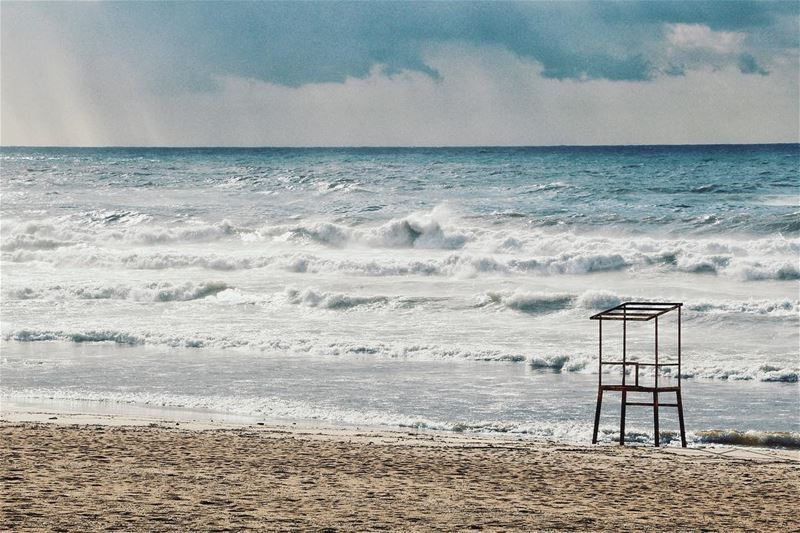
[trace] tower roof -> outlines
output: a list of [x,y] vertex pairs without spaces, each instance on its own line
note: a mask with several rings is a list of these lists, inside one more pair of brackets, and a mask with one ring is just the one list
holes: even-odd
[[625,302],[616,306],[591,316],[590,319],[597,320],[647,321],[682,307],[683,303],[651,302]]

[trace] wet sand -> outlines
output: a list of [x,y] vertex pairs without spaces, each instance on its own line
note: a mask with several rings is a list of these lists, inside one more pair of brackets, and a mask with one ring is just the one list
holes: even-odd
[[544,531],[731,531],[798,531],[800,524],[796,508],[800,485],[800,465],[794,452],[713,453],[709,451],[602,446],[577,446],[403,432],[321,431],[261,426],[214,429],[158,424],[148,426],[76,425],[6,422],[2,424],[0,529],[20,531],[175,530],[227,531],[231,530],[400,531],[509,530]]

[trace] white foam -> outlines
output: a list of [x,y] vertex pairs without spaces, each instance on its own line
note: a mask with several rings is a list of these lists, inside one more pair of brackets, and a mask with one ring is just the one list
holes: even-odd
[[136,243],[152,245],[156,244],[179,243],[212,242],[238,235],[240,230],[228,221],[224,220],[218,224],[199,224],[178,228],[148,228],[138,229],[124,233],[115,233],[114,236],[119,240],[124,240]]
[[693,312],[698,316],[705,314],[732,314],[763,315],[793,317],[797,317],[800,310],[800,300],[793,300],[787,299],[771,301],[769,300],[750,300],[737,302],[725,301],[706,301],[702,300],[689,303],[685,306],[686,310]]
[[[768,236],[746,240],[722,237],[682,239],[622,236],[584,235],[509,224],[498,228],[465,221],[443,206],[427,212],[414,213],[387,221],[361,225],[348,225],[326,220],[303,220],[271,225],[236,225],[226,220],[214,223],[195,220],[159,222],[138,213],[130,224],[99,222],[86,223],[85,218],[60,217],[29,221],[4,221],[2,245],[3,258],[17,262],[41,261],[59,265],[119,266],[156,269],[197,267],[220,270],[250,269],[285,262],[287,270],[299,272],[349,272],[375,276],[425,274],[463,277],[484,274],[585,275],[601,272],[628,271],[682,272],[701,275],[716,275],[748,281],[800,279],[797,258],[800,254],[800,239]],[[352,248],[382,251],[379,258],[344,260],[327,256],[325,249]],[[200,244],[208,244],[208,252],[185,251],[180,248]],[[99,220],[120,220],[115,213]],[[436,251],[452,251],[446,258]],[[269,244],[280,244],[273,252]],[[412,257],[404,250],[414,250]]]
[[[118,344],[221,349],[235,349],[242,348],[296,355],[324,357],[343,357],[405,358],[417,360],[437,360],[503,362],[528,362],[532,368],[565,372],[595,373],[597,368],[595,355],[586,353],[526,354],[511,350],[471,345],[443,345],[423,343],[356,341],[337,341],[302,337],[290,338],[266,336],[250,337],[235,337],[226,332],[185,334],[169,331],[130,331],[99,329],[71,329],[57,330],[29,328],[14,330],[4,335],[4,339],[24,342],[47,341],[94,342],[113,342]],[[681,377],[708,380],[731,380],[795,383],[800,375],[800,367],[791,363],[765,363],[756,361],[747,365],[731,363],[714,364],[700,354],[693,354],[692,358],[685,358]],[[667,376],[673,373],[672,366],[661,370]],[[775,360],[792,360],[784,354]]]
[[[781,366],[755,363],[749,366],[741,365],[713,365],[693,363],[688,363],[681,368],[682,377],[691,378],[737,381],[751,381],[797,383],[800,376],[800,366]],[[667,368],[664,373],[669,373]]]
[[66,329],[58,330],[29,328],[10,331],[3,339],[24,342],[49,341],[91,342],[110,342],[133,345],[144,344],[158,346],[227,349],[240,348],[319,356],[368,356],[388,358],[410,358],[420,360],[518,361],[525,361],[526,355],[497,349],[469,346],[441,346],[436,344],[341,341],[332,341],[314,338],[286,338],[265,336],[254,338],[235,337],[228,334],[197,333],[192,335],[184,335],[169,331],[131,331],[92,329]]
[[734,274],[747,281],[772,280],[800,280],[800,268],[795,257],[795,261],[746,261],[736,265],[731,269]]

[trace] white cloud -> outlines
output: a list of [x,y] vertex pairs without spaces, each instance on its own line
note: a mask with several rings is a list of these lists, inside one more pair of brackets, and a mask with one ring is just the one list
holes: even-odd
[[696,48],[708,50],[721,54],[727,54],[739,51],[746,36],[744,33],[736,32],[713,31],[707,25],[699,24],[667,24],[667,40],[673,46],[683,49],[691,49]]

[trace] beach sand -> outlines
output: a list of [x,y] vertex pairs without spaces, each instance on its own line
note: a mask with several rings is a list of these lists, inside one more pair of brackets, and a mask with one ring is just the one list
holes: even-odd
[[57,424],[7,421],[2,424],[0,530],[92,531],[97,530],[178,531],[276,530],[359,531],[551,530],[602,531],[797,531],[800,526],[796,507],[800,493],[800,465],[796,452],[657,449],[640,447],[580,446],[411,432],[296,429],[274,426],[227,427],[195,426],[175,422],[135,426],[64,423],[63,417]]

